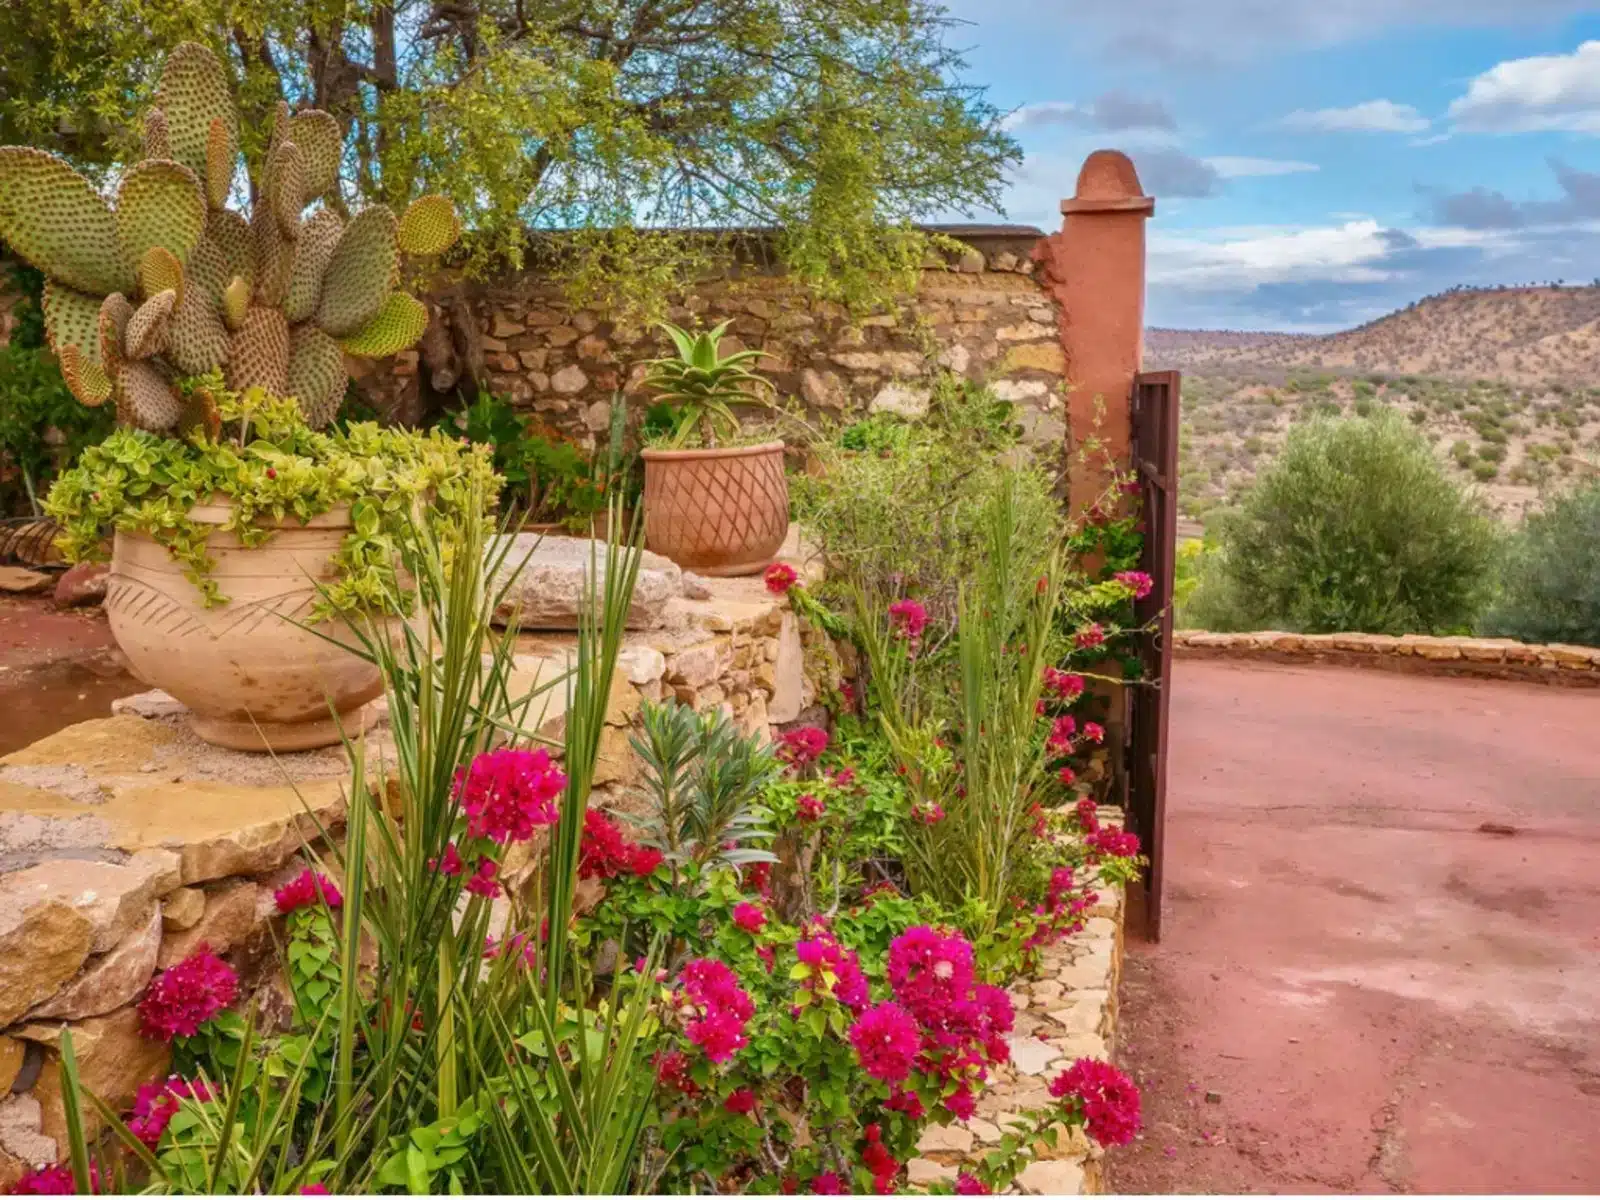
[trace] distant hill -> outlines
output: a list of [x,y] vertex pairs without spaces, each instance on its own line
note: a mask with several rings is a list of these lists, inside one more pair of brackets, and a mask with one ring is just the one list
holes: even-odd
[[1404,414],[1432,443],[1441,459],[1483,491],[1491,506],[1509,521],[1537,503],[1544,487],[1600,468],[1600,286],[1457,291],[1435,296],[1357,328],[1329,335],[1149,329],[1146,337],[1145,368],[1184,370],[1180,456],[1180,512],[1202,522],[1208,512],[1232,502],[1275,455],[1291,425],[1319,414],[1365,414],[1385,407]]
[[1426,298],[1406,308],[1350,330],[1324,335],[1148,329],[1144,362],[1147,369],[1173,368],[1232,374],[1318,370],[1342,374],[1422,375],[1458,379],[1487,379],[1521,385],[1557,382],[1584,385],[1600,382],[1600,286],[1556,287],[1552,286],[1454,291]]

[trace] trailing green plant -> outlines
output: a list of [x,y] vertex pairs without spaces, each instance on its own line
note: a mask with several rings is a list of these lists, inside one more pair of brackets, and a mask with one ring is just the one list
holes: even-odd
[[1541,508],[1528,512],[1510,539],[1500,568],[1498,597],[1482,621],[1483,631],[1493,636],[1508,636],[1531,642],[1600,646],[1600,480],[1589,480],[1546,495]]
[[[406,603],[395,572],[410,552],[408,537],[424,507],[449,526],[484,519],[479,505],[492,499],[497,482],[486,450],[466,445],[437,431],[419,432],[364,424],[324,433],[308,428],[294,399],[272,398],[256,388],[241,394],[198,386],[217,418],[212,428],[195,427],[181,440],[123,427],[81,454],[78,465],[60,475],[44,507],[63,526],[60,547],[71,562],[98,557],[112,531],[142,534],[163,545],[211,606],[227,600],[210,574],[209,536],[218,529],[235,535],[246,546],[265,545],[284,522],[305,522],[339,507],[349,506],[353,525],[329,564],[337,579],[322,595],[318,611],[404,611]],[[230,510],[221,524],[201,523],[190,510],[221,497],[230,502]]]
[[28,147],[0,146],[0,237],[48,277],[43,299],[46,332],[69,389],[87,406],[114,400],[118,424],[164,435],[208,416],[206,392],[182,389],[179,380],[220,372],[234,392],[257,388],[296,399],[310,426],[328,426],[346,392],[345,355],[384,358],[416,343],[429,317],[424,304],[397,289],[401,251],[430,258],[454,243],[460,228],[450,201],[435,195],[416,200],[399,220],[383,205],[368,206],[346,222],[340,205],[327,203],[305,218],[305,206],[334,192],[344,155],[342,126],[330,113],[277,105],[247,216],[226,207],[235,190],[241,131],[227,69],[203,44],[182,42],[168,56],[143,127],[144,157],[122,173],[114,205],[57,156]]
[[720,863],[735,866],[777,860],[763,844],[771,840],[770,816],[762,803],[763,791],[780,776],[782,765],[770,747],[754,736],[743,733],[726,714],[716,708],[703,714],[672,699],[662,704],[644,703],[641,710],[642,732],[629,737],[645,771],[645,794],[651,802],[650,815],[642,821],[648,843],[660,849],[674,872],[687,863],[703,869]]
[[1225,599],[1214,603],[1207,594],[1212,577],[1203,577],[1190,601],[1190,612],[1212,610],[1246,626],[1311,632],[1452,633],[1471,628],[1486,599],[1497,548],[1496,530],[1478,498],[1453,479],[1418,432],[1393,412],[1367,418],[1320,418],[1291,429],[1280,457],[1255,482],[1236,509],[1217,516],[1216,578],[1223,586]]
[[746,365],[761,358],[760,350],[743,350],[723,356],[719,344],[732,320],[695,334],[666,322],[658,323],[673,341],[677,354],[649,361],[642,385],[658,393],[660,401],[675,410],[674,426],[666,444],[680,449],[696,439],[702,448],[712,448],[738,433],[739,421],[731,406],[767,403],[757,390],[772,384]]
[[490,448],[496,473],[506,481],[500,497],[503,508],[517,510],[526,520],[538,523],[561,523],[576,531],[587,532],[593,518],[605,510],[610,474],[598,461],[591,462],[573,443],[537,432],[527,418],[516,411],[506,399],[481,389],[476,400],[465,408],[446,415],[439,423],[471,441]]

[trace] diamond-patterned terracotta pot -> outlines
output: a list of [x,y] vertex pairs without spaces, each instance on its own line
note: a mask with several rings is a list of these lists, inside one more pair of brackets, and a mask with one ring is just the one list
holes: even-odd
[[784,443],[777,441],[733,448],[674,450],[646,449],[641,452],[645,464],[644,497],[646,546],[650,551],[664,555],[682,567],[704,575],[725,576],[756,574],[770,564],[784,541],[789,525],[788,490],[784,467]]

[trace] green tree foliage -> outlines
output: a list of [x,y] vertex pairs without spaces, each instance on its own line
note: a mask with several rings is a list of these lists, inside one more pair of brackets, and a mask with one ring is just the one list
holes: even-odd
[[1484,620],[1484,631],[1492,635],[1509,636],[1532,642],[1553,642],[1600,646],[1600,481],[1590,481],[1547,498],[1542,511],[1530,513],[1511,540],[1503,566],[1500,596]]
[[554,267],[588,297],[616,303],[659,295],[718,250],[718,238],[641,236],[642,230],[773,225],[792,268],[844,301],[879,297],[888,282],[909,280],[929,245],[909,224],[922,214],[995,205],[1003,169],[1019,155],[980,90],[960,83],[961,57],[944,42],[949,22],[934,0],[477,0],[400,0],[333,5],[314,0],[20,0],[0,11],[0,141],[27,142],[62,152],[89,171],[131,157],[139,132],[123,123],[148,100],[159,62],[179,40],[197,39],[225,57],[238,82],[251,165],[258,165],[266,116],[278,99],[334,113],[351,139],[341,178],[342,202],[380,201],[399,206],[424,190],[453,199],[470,232],[464,248],[470,267],[523,259],[529,228],[572,232],[547,246]]
[[1454,481],[1432,455],[1426,440],[1396,415],[1367,418],[1319,418],[1291,430],[1280,458],[1258,478],[1236,509],[1221,516],[1216,557],[1206,563],[1188,612],[1197,623],[1207,614],[1232,627],[1277,628],[1307,632],[1448,633],[1469,627],[1480,610],[1497,547],[1495,529],[1478,500]]

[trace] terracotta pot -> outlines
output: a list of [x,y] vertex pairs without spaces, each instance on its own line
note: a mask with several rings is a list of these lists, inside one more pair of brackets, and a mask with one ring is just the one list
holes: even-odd
[[776,441],[737,448],[678,450],[643,449],[642,456],[645,465],[644,496],[646,546],[650,551],[664,555],[680,566],[704,575],[723,576],[755,574],[770,563],[783,543],[788,527],[788,490],[784,467],[784,443]]
[[[312,519],[306,526],[287,520],[263,547],[246,548],[231,534],[215,530],[208,539],[215,581],[228,602],[208,610],[199,592],[163,547],[141,534],[116,533],[105,606],[112,632],[137,678],[174,696],[191,710],[193,730],[209,743],[241,751],[293,751],[332,745],[369,727],[376,718],[369,704],[383,692],[379,670],[324,637],[355,645],[350,626],[334,618],[321,622],[313,634],[293,622],[306,622],[317,597],[314,583],[331,581],[330,560],[350,528],[348,509],[339,508]],[[197,505],[188,515],[196,521],[220,526],[229,516],[228,504]]]

